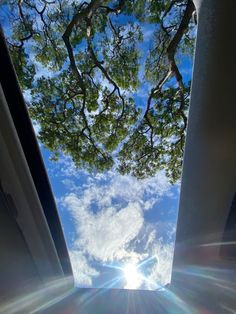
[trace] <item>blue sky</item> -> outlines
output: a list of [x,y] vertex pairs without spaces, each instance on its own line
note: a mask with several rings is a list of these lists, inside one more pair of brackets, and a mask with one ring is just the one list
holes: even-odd
[[[63,155],[58,162],[50,161],[50,154],[41,144],[41,149],[57,203],[69,251],[76,284],[80,287],[103,287],[145,289],[155,290],[169,283],[171,276],[179,196],[180,183],[171,185],[163,172],[157,173],[154,177],[143,180],[138,180],[130,176],[122,176],[111,171],[101,174],[89,174],[82,170],[76,169],[70,158]],[[129,264],[136,265],[143,265],[138,270],[140,277],[138,281],[128,282],[123,270]],[[192,70],[192,58],[181,56],[180,61],[181,70],[186,81],[190,79]],[[134,95],[136,103],[143,106],[150,86],[143,81],[140,88]],[[146,25],[143,30],[144,36],[144,45],[142,49],[147,49],[150,43],[152,31]]]
[[[76,283],[79,287],[103,287],[111,286],[115,288],[157,289],[170,281],[174,244],[179,194],[179,185],[170,185],[163,172],[159,172],[154,177],[143,180],[138,180],[130,176],[122,176],[111,171],[101,174],[89,174],[81,170],[77,170],[68,156],[62,156],[58,162],[50,161],[50,152],[40,145],[56,200],[70,255]],[[127,264],[142,265],[139,269],[142,278],[133,285],[127,282],[122,270]]]
[[[178,208],[180,183],[171,186],[163,171],[158,173],[153,177],[143,180],[138,180],[130,176],[122,176],[111,171],[101,174],[90,174],[85,171],[76,169],[70,157],[62,155],[58,162],[50,161],[50,152],[40,144],[42,153],[49,176],[56,200],[71,260],[76,286],[81,287],[105,287],[155,290],[169,283],[171,279],[172,265]],[[142,84],[134,94],[135,101],[140,107],[144,106],[150,86],[142,80]],[[190,80],[192,68],[192,58],[181,56],[179,60],[182,73],[186,81]],[[138,266],[138,280],[127,280],[124,270],[127,265]],[[143,45],[140,49],[149,49],[152,31],[146,25],[143,29],[144,39]],[[45,70],[39,65],[37,75],[45,75]]]
[[[76,285],[80,287],[109,287],[118,288],[149,289],[156,290],[170,282],[174,247],[179,195],[179,184],[171,185],[163,172],[158,172],[153,177],[142,180],[137,179],[128,175],[124,176],[114,172],[110,171],[101,174],[97,173],[90,174],[83,170],[76,169],[69,156],[62,155],[57,162],[50,160],[50,152],[40,143],[41,150],[55,196],[72,264]],[[139,75],[141,83],[137,91],[132,92],[136,105],[141,108],[145,106],[148,93],[152,86],[144,80],[144,66],[141,66]],[[144,39],[139,48],[141,53],[140,63],[144,65],[144,60],[148,50],[153,44],[154,25],[143,23],[141,27]],[[190,79],[192,70],[192,58],[180,55],[179,60],[179,66],[186,82]],[[27,44],[28,52],[37,69],[36,77],[57,75],[35,60],[34,54],[29,42]],[[9,24],[6,18],[3,22],[6,34],[10,34]],[[30,91],[24,91],[25,98],[30,104],[31,98]],[[120,17],[120,24],[128,23],[128,18]],[[97,77],[105,85],[110,84],[102,77]],[[40,126],[36,123],[35,128],[36,134],[39,130]],[[130,276],[134,268],[136,273]]]

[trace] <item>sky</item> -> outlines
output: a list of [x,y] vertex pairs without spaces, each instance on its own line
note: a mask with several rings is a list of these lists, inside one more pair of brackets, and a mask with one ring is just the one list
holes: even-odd
[[[156,290],[170,283],[174,248],[180,187],[180,182],[172,186],[163,172],[158,172],[155,176],[141,181],[129,175],[124,176],[111,171],[105,173],[90,174],[85,171],[76,169],[70,157],[64,155],[56,162],[50,160],[50,153],[40,144],[42,153],[53,189],[67,244],[71,261],[75,282],[78,287],[103,287]],[[136,103],[143,103],[148,93],[148,85],[143,81],[135,96]],[[190,58],[181,59],[184,79],[188,80],[191,74],[192,66]],[[149,45],[151,38],[151,31],[146,25],[143,30],[144,36],[144,43],[140,49],[145,49],[145,45]],[[129,272],[135,269],[135,273],[131,277],[127,276],[127,266]],[[39,69],[44,74],[43,69]]]
[[[153,177],[141,180],[128,175],[123,176],[111,171],[104,173],[90,174],[76,168],[69,156],[63,156],[56,162],[50,160],[50,152],[40,145],[42,153],[53,190],[62,224],[68,248],[76,284],[79,287],[105,287],[156,290],[170,282],[173,256],[179,193],[179,184],[171,185],[163,172],[159,172]],[[137,270],[133,277],[129,279],[126,274],[127,266],[132,270],[131,265]]]
[[[164,172],[160,171],[153,176],[142,180],[138,180],[130,175],[122,175],[111,170],[103,173],[88,173],[84,170],[76,168],[69,156],[61,155],[57,162],[50,159],[51,153],[39,142],[41,151],[53,190],[57,205],[71,261],[76,287],[96,287],[157,290],[170,283],[173,257],[180,186],[179,182],[174,185],[170,184]],[[139,72],[142,83],[139,88],[134,94],[135,103],[144,104],[151,87],[143,79],[144,67],[141,67]],[[143,57],[152,44],[153,25],[143,23],[141,26],[144,39],[140,47]],[[190,79],[192,68],[192,59],[185,57],[180,60],[180,65],[185,81]],[[28,51],[36,67],[36,79],[44,75],[51,75],[50,71],[37,61],[31,51]],[[25,101],[31,102],[30,90],[24,90]],[[10,34],[9,24],[6,19],[5,24],[5,34]],[[41,127],[34,122],[35,131],[37,135]],[[123,18],[122,23],[128,22]]]

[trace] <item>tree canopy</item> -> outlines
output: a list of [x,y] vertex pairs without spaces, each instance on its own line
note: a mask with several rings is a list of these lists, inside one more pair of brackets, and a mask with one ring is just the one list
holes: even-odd
[[117,1],[99,0],[84,1],[74,0],[10,0],[1,2],[1,22],[5,27],[8,44],[21,86],[25,91],[29,91],[32,97],[28,104],[31,117],[40,124],[39,138],[46,147],[51,150],[56,158],[62,153],[70,155],[77,166],[92,171],[103,171],[113,168],[124,174],[131,174],[140,179],[154,174],[162,168],[173,183],[180,177],[189,102],[190,84],[190,76],[182,74],[184,58],[192,55],[195,36],[196,20],[194,16],[195,9],[192,0],[121,0]]

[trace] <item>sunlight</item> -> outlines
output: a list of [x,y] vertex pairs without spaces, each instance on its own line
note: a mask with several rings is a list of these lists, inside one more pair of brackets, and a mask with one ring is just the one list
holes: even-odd
[[135,264],[127,264],[123,269],[124,276],[126,280],[126,284],[125,288],[128,289],[135,289],[139,288],[142,281],[141,275],[138,271],[137,265]]

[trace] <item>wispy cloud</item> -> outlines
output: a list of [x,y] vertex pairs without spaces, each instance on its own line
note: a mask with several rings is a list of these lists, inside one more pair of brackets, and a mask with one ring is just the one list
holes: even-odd
[[[90,206],[92,202],[96,202],[100,208],[110,205],[115,202],[117,207],[125,202],[136,202],[141,206],[142,210],[148,210],[164,195],[172,196],[170,183],[163,172],[159,172],[153,177],[141,180],[139,180],[129,175],[122,176],[117,173],[110,171],[106,173],[93,175],[84,174],[82,171],[78,172],[71,160],[65,157],[60,165],[60,170],[64,177],[63,182],[70,192],[76,192],[78,196],[82,199],[86,206]],[[85,182],[81,185],[74,179],[80,177],[86,177]]]
[[[86,179],[80,185],[74,178],[73,170],[63,181],[66,187],[68,192],[66,196],[62,198],[62,202],[65,209],[70,213],[76,232],[71,253],[72,264],[78,285],[92,285],[93,279],[99,276],[99,271],[91,266],[91,260],[101,265],[117,263],[121,266],[131,262],[137,264],[152,257],[152,262],[145,265],[145,279],[140,279],[138,288],[155,289],[160,285],[164,285],[170,281],[171,269],[173,254],[173,224],[152,222],[145,221],[145,214],[166,195],[172,196],[171,187],[164,173],[160,172],[155,177],[142,180],[138,180],[130,176],[122,176],[116,173],[109,172],[104,174],[90,175],[85,175]],[[164,232],[166,236],[165,240],[161,235]],[[68,159],[66,169],[70,168]]]
[[154,290],[152,289],[157,289],[159,285],[162,286],[170,282],[171,278],[172,265],[174,248],[174,242],[168,243],[163,244],[160,240],[152,244],[150,251],[150,255],[156,259],[155,263],[150,267],[147,275],[146,276],[147,280],[144,281],[144,287],[147,289]]
[[87,208],[86,200],[81,200],[72,193],[65,198],[65,204],[69,209],[74,217],[75,223],[77,226],[77,233],[78,237],[75,243],[75,247],[82,248],[84,252],[88,254],[92,257],[102,262],[111,262],[115,260],[123,260],[121,259],[132,257],[134,254],[127,249],[127,245],[137,236],[144,222],[143,215],[140,206],[135,203],[130,203],[125,207],[117,211],[116,208],[110,206],[105,208],[100,212],[94,213]]
[[73,271],[75,282],[77,285],[84,286],[91,286],[92,284],[92,277],[96,277],[100,274],[99,273],[96,269],[91,267],[88,262],[86,258],[81,251],[77,250],[70,250],[69,253]]

